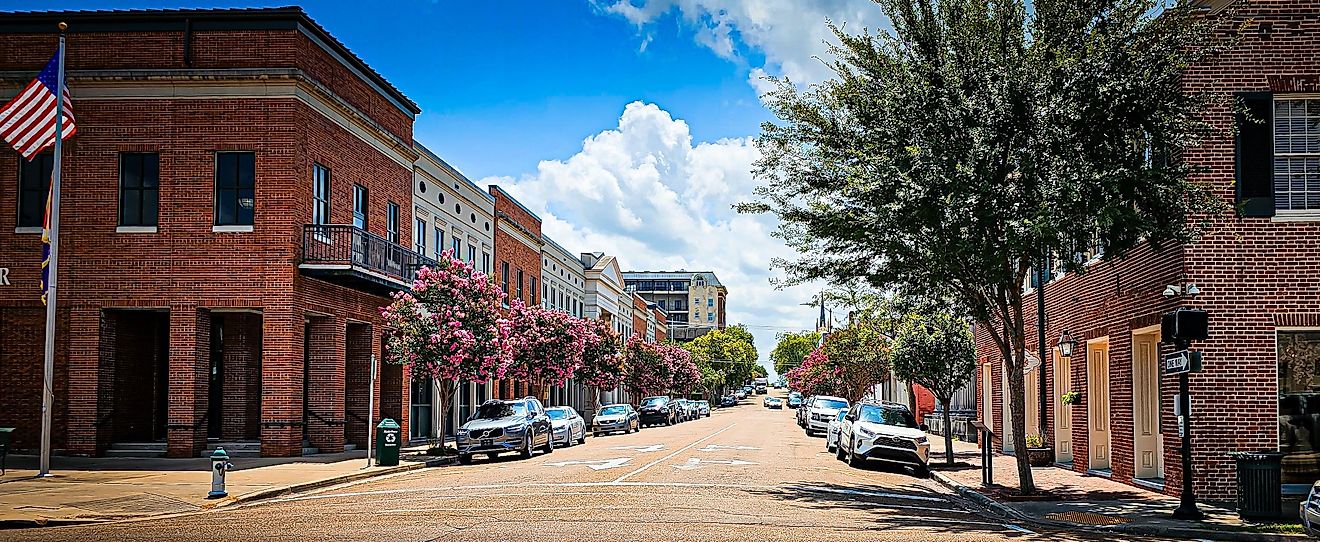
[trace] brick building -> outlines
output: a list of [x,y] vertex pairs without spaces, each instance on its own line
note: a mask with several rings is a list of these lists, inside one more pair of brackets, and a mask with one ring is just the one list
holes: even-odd
[[[1210,339],[1193,345],[1204,353],[1204,371],[1191,375],[1195,488],[1199,498],[1223,502],[1235,497],[1234,466],[1227,453],[1276,448],[1288,453],[1282,468],[1286,494],[1307,489],[1320,475],[1320,351],[1320,270],[1306,249],[1320,243],[1320,55],[1320,1],[1261,0],[1240,4],[1231,28],[1243,27],[1241,41],[1228,51],[1187,72],[1187,90],[1234,95],[1261,123],[1246,121],[1227,104],[1205,112],[1221,130],[1184,158],[1206,168],[1196,179],[1212,185],[1236,210],[1216,218],[1197,242],[1156,251],[1145,245],[1108,264],[1092,253],[1084,275],[1055,273],[1045,286],[1047,334],[1053,351],[1027,366],[1027,431],[1046,437],[1064,467],[1175,495],[1181,488],[1180,435],[1172,406],[1178,378],[1160,375],[1160,356],[1173,348],[1160,342],[1159,315],[1180,306],[1203,308],[1211,315]],[[1002,359],[984,331],[977,332],[979,359],[977,409],[1005,439],[993,443],[997,451],[1010,446]],[[1056,344],[1064,329],[1078,342],[1071,358],[1061,358]],[[1163,295],[1167,287],[1195,284],[1202,293],[1195,297]],[[1026,296],[1027,337],[1035,337],[1035,294]],[[1045,427],[1039,423],[1040,371],[1045,373]],[[1083,399],[1073,406],[1061,404],[1062,393],[1077,390]]]
[[[497,185],[489,185],[489,193],[495,198],[494,256],[495,268],[492,274],[510,300],[519,299],[525,304],[534,305],[540,302],[539,296],[542,254],[541,219]],[[496,396],[500,398],[514,398],[529,395],[527,383],[504,380],[497,382]]]
[[[412,235],[413,121],[419,108],[298,8],[277,9],[8,13],[0,21],[0,100],[11,97],[36,74],[56,50],[56,22],[68,22],[67,74],[80,131],[64,146],[55,447],[73,454],[101,455],[124,443],[141,443],[132,450],[194,457],[216,442],[246,442],[267,456],[297,456],[310,447],[327,453],[366,443],[369,393],[376,393],[374,418],[393,417],[407,430],[409,390],[401,367],[383,364],[376,385],[369,383],[369,363],[381,357],[381,307],[392,290],[405,288],[422,257],[406,248]],[[0,150],[0,264],[10,269],[8,284],[0,288],[0,426],[15,426],[14,446],[35,449],[39,433],[44,312],[40,299],[41,218],[51,161],[49,153],[27,163],[9,148]]]

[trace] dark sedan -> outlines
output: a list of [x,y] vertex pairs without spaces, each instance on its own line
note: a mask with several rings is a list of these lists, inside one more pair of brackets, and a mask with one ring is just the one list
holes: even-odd
[[670,397],[664,396],[645,397],[640,404],[640,418],[642,426],[661,425],[674,425],[679,419],[680,413]]

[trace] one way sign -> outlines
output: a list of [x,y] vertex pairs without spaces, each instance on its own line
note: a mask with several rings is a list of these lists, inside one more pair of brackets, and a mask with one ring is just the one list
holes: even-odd
[[1190,352],[1187,350],[1179,350],[1165,355],[1163,358],[1163,373],[1166,375],[1176,375],[1189,372],[1199,372],[1201,369],[1201,352]]

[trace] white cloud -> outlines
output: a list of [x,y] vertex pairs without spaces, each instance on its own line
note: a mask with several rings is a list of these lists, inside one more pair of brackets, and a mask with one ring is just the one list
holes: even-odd
[[793,251],[769,235],[776,225],[772,217],[737,214],[731,206],[748,198],[757,182],[749,171],[759,155],[750,137],[693,143],[688,124],[653,104],[628,103],[615,128],[585,138],[581,151],[564,160],[542,160],[535,173],[514,177],[483,178],[483,183],[498,183],[543,218],[542,232],[575,252],[601,251],[617,256],[625,270],[711,270],[729,289],[728,322],[750,325],[763,361],[774,346],[774,335],[781,330],[810,328],[816,316],[811,308],[799,305],[812,295],[807,286],[778,291],[769,282],[777,273],[769,268],[772,257],[793,257]]
[[[672,10],[676,10],[684,24],[692,29],[694,40],[724,58],[748,62],[751,69],[761,71],[761,75],[786,76],[798,84],[816,83],[829,78],[833,72],[820,60],[829,58],[829,44],[836,41],[826,24],[830,20],[851,32],[859,32],[864,28],[878,29],[888,24],[878,6],[871,0],[595,0],[604,11],[622,17],[649,35],[649,27]],[[758,51],[765,61],[753,64],[748,58],[747,51]],[[749,82],[760,91],[764,90],[754,73]]]

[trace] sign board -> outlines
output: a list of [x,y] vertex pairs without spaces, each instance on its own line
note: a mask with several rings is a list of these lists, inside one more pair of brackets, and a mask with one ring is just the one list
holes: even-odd
[[1191,371],[1191,354],[1186,350],[1180,350],[1163,355],[1163,374],[1168,375],[1176,375],[1189,372]]

